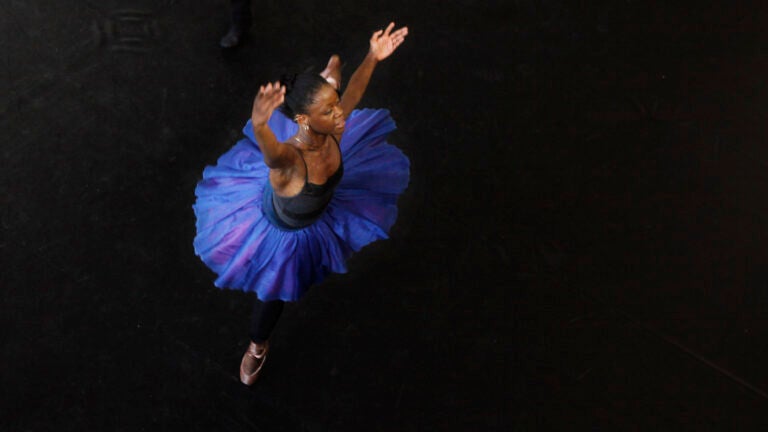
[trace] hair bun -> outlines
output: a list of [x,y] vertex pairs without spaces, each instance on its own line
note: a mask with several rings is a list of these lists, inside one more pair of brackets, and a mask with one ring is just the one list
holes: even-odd
[[283,104],[278,109],[290,119],[295,119],[297,114],[304,114],[308,112],[309,107],[314,101],[314,95],[323,85],[327,85],[326,80],[318,74],[312,73],[302,73],[298,74],[282,75],[279,81],[284,85],[286,90]]
[[295,86],[296,80],[298,75],[294,73],[292,74],[285,74],[281,75],[279,80],[282,85],[286,87],[286,94],[291,92]]

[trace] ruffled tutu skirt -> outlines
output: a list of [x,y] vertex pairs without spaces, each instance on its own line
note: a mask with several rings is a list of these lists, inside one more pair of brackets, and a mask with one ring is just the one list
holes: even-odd
[[[296,301],[313,285],[320,282],[329,272],[346,273],[346,261],[351,254],[374,241],[384,239],[397,217],[397,199],[409,183],[409,160],[400,150],[386,142],[387,135],[396,128],[387,110],[379,109],[354,110],[347,120],[340,144],[344,168],[344,175],[322,217],[310,226],[294,230],[282,229],[271,223],[262,210],[262,195],[268,179],[269,170],[255,141],[250,120],[244,126],[245,137],[219,158],[216,165],[206,167],[195,191],[197,198],[194,208],[197,232],[194,242],[195,251],[205,264],[218,275],[214,283],[217,287],[253,291],[263,301],[277,300]],[[298,126],[281,113],[276,110],[268,123],[280,143],[297,133]]]

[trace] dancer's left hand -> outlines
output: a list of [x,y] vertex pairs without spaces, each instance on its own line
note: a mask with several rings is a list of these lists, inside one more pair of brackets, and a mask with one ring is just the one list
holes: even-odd
[[385,30],[379,30],[374,32],[370,40],[370,53],[379,61],[383,60],[392,54],[403,42],[408,33],[408,27],[403,27],[393,32],[392,31],[396,23],[391,22]]

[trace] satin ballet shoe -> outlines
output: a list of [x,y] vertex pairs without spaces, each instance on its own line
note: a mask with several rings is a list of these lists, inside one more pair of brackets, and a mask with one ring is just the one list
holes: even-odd
[[248,386],[252,385],[257,379],[266,359],[269,348],[268,342],[265,342],[263,350],[258,353],[255,343],[251,342],[247,350],[243,356],[240,367],[240,379],[242,383]]

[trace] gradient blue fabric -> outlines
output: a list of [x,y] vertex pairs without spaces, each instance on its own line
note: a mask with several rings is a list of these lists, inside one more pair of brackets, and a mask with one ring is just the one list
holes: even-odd
[[[363,109],[353,111],[348,118],[340,144],[345,173],[321,219],[310,226],[296,230],[284,230],[270,223],[262,210],[262,196],[268,178],[269,170],[255,141],[250,120],[244,126],[245,137],[219,158],[216,165],[206,167],[195,191],[197,199],[193,207],[197,219],[194,249],[203,262],[218,275],[214,283],[217,287],[253,291],[263,301],[277,300],[296,301],[314,284],[319,283],[330,272],[343,273],[347,271],[346,261],[350,255],[373,241],[386,238],[397,217],[397,199],[409,183],[409,160],[400,150],[386,142],[387,135],[396,127],[387,109]],[[297,125],[281,113],[276,110],[268,123],[280,143],[297,133]]]

